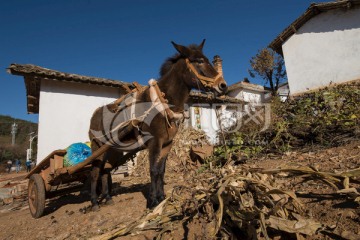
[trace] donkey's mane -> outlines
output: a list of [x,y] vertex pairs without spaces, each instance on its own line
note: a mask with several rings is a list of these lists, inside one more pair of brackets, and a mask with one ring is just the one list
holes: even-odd
[[[179,53],[177,53],[172,56],[166,59],[166,60],[163,64],[160,69],[160,77],[162,77],[168,73],[172,68],[173,65],[179,60],[183,58]],[[188,46],[189,49],[194,50],[199,50],[199,49],[198,45],[194,44],[192,44]]]

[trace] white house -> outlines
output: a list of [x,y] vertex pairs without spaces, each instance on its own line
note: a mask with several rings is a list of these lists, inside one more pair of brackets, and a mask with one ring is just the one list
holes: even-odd
[[[209,142],[214,144],[218,143],[218,132],[220,129],[220,123],[222,127],[229,127],[236,122],[237,116],[237,110],[242,111],[244,103],[243,101],[232,97],[226,96],[216,97],[212,94],[192,91],[190,97],[188,104],[189,117],[190,117],[187,124],[196,129],[203,130],[208,137]],[[240,114],[242,113],[238,112]]]
[[280,54],[282,54],[284,58],[291,95],[295,95],[300,94],[309,90],[313,90],[327,86],[333,83],[335,84],[359,80],[360,76],[360,0],[343,0],[332,2],[315,4],[311,4],[309,8],[270,43],[269,47]]
[[[221,97],[208,99],[210,95],[198,97],[202,94],[194,91],[191,96],[190,107],[189,109],[191,126],[196,129],[201,129],[205,131],[209,138],[210,142],[214,143],[218,142],[217,136],[220,129],[220,123],[224,130],[225,129],[231,127],[231,130],[241,130],[241,126],[246,122],[253,121],[258,124],[261,124],[265,130],[269,121],[269,105],[267,103],[271,94],[268,94],[270,90],[261,85],[250,83],[248,79],[244,79],[244,80],[229,86],[226,95]],[[221,74],[223,74],[222,67],[222,61],[219,56],[215,56],[213,62],[215,69]],[[279,88],[278,92],[280,97],[286,99],[288,95],[288,84],[282,84]],[[243,124],[242,120],[245,115],[251,120],[246,120]]]
[[[228,90],[226,96],[218,97],[216,98],[207,94],[196,92],[192,92],[190,101],[189,103],[190,123],[193,128],[204,130],[209,138],[210,142],[214,143],[218,142],[217,136],[220,129],[220,124],[225,129],[230,127],[240,130],[236,127],[242,127],[240,122],[242,117],[246,115],[250,116],[256,122],[256,113],[254,113],[256,107],[263,106],[266,100],[265,96],[269,91],[260,85],[251,83],[246,79],[228,87]],[[215,69],[221,74],[223,74],[222,65],[222,61],[219,56],[215,56],[213,62]],[[234,124],[238,124],[238,126],[234,126]]]
[[228,90],[227,95],[234,98],[244,101],[251,105],[251,104],[255,105],[260,104],[264,102],[264,96],[268,91],[265,90],[264,86],[263,86],[256,84],[251,83],[246,79],[244,80],[236,83],[228,87]]
[[95,109],[100,106],[107,104],[118,98],[126,92],[127,84],[120,81],[70,74],[52,70],[33,65],[28,65],[11,64],[8,70],[11,74],[23,76],[25,81],[27,100],[27,107],[28,113],[39,114],[37,163],[46,157],[51,152],[58,149],[64,149],[73,143],[89,141],[88,134],[90,119]]
[[286,101],[286,100],[290,94],[290,90],[288,82],[285,82],[281,84],[280,83],[277,91],[278,96],[279,96],[281,101]]
[[[277,92],[277,96],[279,97],[282,102],[285,102],[288,98],[290,95],[289,83],[288,82],[284,82],[284,83],[279,84]],[[272,98],[271,89],[269,87],[265,87],[265,91],[266,89],[267,91],[264,95],[264,102],[270,102]]]

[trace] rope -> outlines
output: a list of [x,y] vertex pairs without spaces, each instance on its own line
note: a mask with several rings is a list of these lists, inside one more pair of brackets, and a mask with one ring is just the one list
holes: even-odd
[[168,114],[165,112],[167,111],[164,111],[164,115],[167,123],[170,129],[171,128],[172,128],[170,121],[169,123]]

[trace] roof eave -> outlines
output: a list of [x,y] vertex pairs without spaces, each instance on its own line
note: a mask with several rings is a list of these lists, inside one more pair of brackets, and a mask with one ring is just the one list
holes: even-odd
[[44,79],[55,81],[73,82],[75,83],[90,84],[110,87],[119,88],[125,93],[130,88],[135,88],[132,84],[119,81],[101,78],[89,77],[76,74],[72,74],[60,72],[55,70],[48,69],[33,65],[25,64],[26,65],[16,64],[12,64],[7,68],[7,72],[12,75],[23,76],[25,84],[27,101],[27,112],[30,114],[35,114],[39,113],[40,89],[41,80]]
[[210,93],[204,93],[195,91],[191,91],[190,94],[189,98],[189,102],[196,103],[227,103],[238,104],[242,104],[247,103],[243,101],[243,100],[232,97],[226,96],[221,96],[217,97]]
[[256,87],[249,86],[239,85],[235,86],[237,85],[232,85],[234,86],[230,86],[227,91],[227,93],[231,92],[232,91],[240,89],[241,90],[249,90],[258,92],[263,93],[261,92],[266,92],[265,89],[261,89]]
[[35,76],[39,78],[53,80],[73,82],[87,83],[90,84],[106,86],[113,87],[121,87],[127,90],[127,89],[124,85],[128,87],[132,87],[132,84],[116,80],[112,80],[103,78],[92,77],[75,74],[66,73],[55,70],[48,69],[41,67],[33,65],[27,64],[21,65],[23,64],[12,64],[7,68],[7,72],[13,75],[28,77]]
[[356,5],[360,5],[360,0],[344,0],[340,1],[321,3],[312,3],[300,17],[299,17],[280,33],[268,46],[268,47],[272,49],[276,52],[283,56],[282,44],[294,34],[308,21],[315,16],[323,12],[331,10],[340,8],[344,8],[349,9]]

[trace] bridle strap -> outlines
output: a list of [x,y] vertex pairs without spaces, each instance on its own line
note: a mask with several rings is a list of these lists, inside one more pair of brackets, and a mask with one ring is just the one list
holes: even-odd
[[204,76],[200,74],[199,73],[192,63],[190,61],[187,57],[185,60],[187,66],[191,72],[195,75],[197,79],[199,79],[202,84],[206,87],[211,87],[221,76],[221,74],[219,72],[218,75],[213,78]]

